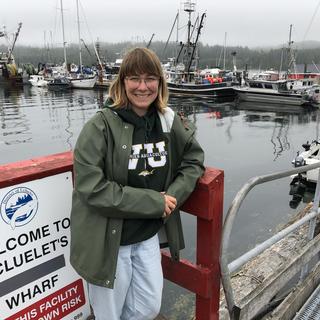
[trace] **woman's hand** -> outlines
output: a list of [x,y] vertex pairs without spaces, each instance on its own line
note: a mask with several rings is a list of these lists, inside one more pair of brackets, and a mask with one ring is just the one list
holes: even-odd
[[173,197],[169,195],[167,195],[163,192],[160,192],[164,195],[165,201],[165,210],[162,217],[164,218],[170,216],[170,215],[175,208],[176,208],[177,202],[176,198]]

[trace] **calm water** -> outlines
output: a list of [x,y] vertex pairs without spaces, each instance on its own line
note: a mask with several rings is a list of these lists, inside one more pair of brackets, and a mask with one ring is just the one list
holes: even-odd
[[[217,103],[213,101],[175,98],[170,100],[170,105],[178,110],[182,110],[197,125],[197,137],[206,154],[205,165],[225,170],[225,180],[224,211],[226,212],[237,192],[248,179],[254,176],[290,169],[292,160],[303,143],[319,137],[319,110],[310,111],[295,107],[285,108],[278,106],[262,111],[257,111],[261,107],[254,104],[237,105],[233,102]],[[103,104],[107,95],[106,91],[90,90],[76,90],[64,92],[53,92],[46,89],[26,86],[22,89],[14,90],[0,88],[0,164],[71,150],[83,125]],[[248,248],[261,241],[274,232],[279,224],[286,222],[291,215],[303,207],[301,203],[295,210],[288,205],[292,197],[289,193],[290,177],[275,182],[271,182],[255,188],[244,201],[232,233],[231,256],[236,257]],[[164,312],[170,315],[170,319],[187,319],[183,316],[175,317],[173,309],[185,302],[185,298],[173,299],[181,291],[174,286],[167,284]],[[183,257],[193,260],[195,253],[194,217],[184,216],[184,225],[187,247]]]

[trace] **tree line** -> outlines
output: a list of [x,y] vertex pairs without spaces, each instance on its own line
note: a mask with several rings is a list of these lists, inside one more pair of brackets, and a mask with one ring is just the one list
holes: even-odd
[[[273,68],[278,71],[282,60],[282,70],[286,70],[288,63],[293,57],[286,49],[279,48],[263,49],[254,49],[247,47],[237,46],[224,48],[223,46],[219,45],[210,46],[199,43],[198,49],[199,63],[200,68],[226,67],[226,69],[233,70],[233,62],[235,61],[238,70],[249,69],[268,69]],[[25,46],[17,45],[14,50],[14,54],[17,64],[24,64],[29,63],[37,67],[39,63],[46,63],[61,64],[63,61],[63,47],[58,47],[50,48]],[[121,42],[117,43],[100,43],[98,46],[99,55],[102,62],[114,62],[116,59],[121,58],[128,49],[139,46],[146,46],[146,43]],[[177,55],[179,48],[176,43],[172,42],[165,46],[165,42],[161,41],[156,41],[151,43],[150,48],[155,51],[163,62]],[[320,45],[319,48],[305,49],[294,50],[294,55],[297,64],[320,64]],[[97,58],[93,47],[86,46],[82,48],[82,59],[84,64],[89,66],[97,63]],[[74,44],[70,44],[67,48],[67,59],[69,63],[79,63],[79,58],[78,45]],[[6,51],[5,46],[0,46],[0,51]]]

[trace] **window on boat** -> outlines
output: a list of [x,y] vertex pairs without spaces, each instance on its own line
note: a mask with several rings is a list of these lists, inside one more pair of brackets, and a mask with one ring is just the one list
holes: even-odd
[[265,84],[265,88],[268,89],[272,89],[272,84]]
[[250,83],[250,87],[255,88],[263,88],[262,84],[260,83]]
[[286,85],[286,83],[280,83],[279,86],[279,90],[283,91],[287,91],[288,89]]

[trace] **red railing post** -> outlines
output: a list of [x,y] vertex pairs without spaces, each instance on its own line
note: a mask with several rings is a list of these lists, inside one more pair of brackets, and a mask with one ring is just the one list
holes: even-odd
[[[219,259],[222,229],[224,176],[223,171],[211,168],[207,168],[205,173],[198,183],[195,190],[183,206],[182,210],[193,215],[197,216],[197,246],[196,265],[187,260],[182,259],[178,262],[172,262],[170,255],[167,251],[162,251],[162,265],[165,278],[187,289],[196,294],[196,320],[219,320],[220,271]],[[38,179],[43,177],[68,171],[72,171],[72,152],[66,152],[0,166],[0,189],[15,184]]]
[[210,270],[211,276],[211,280],[208,286],[209,296],[205,297],[198,294],[196,296],[196,320],[219,320],[219,314],[220,280],[220,274],[219,259],[221,239],[222,229],[223,207],[224,175],[222,171],[211,168],[207,168],[205,175],[200,181],[197,188],[184,206],[183,209],[189,213],[197,215],[197,265],[204,267]]
[[198,183],[196,188],[183,206],[182,210],[193,215],[197,216],[197,260],[195,265],[186,260],[181,259],[179,263],[172,262],[168,253],[164,251],[162,253],[162,263],[165,278],[187,289],[196,294],[196,320],[219,320],[220,275],[219,259],[222,229],[223,206],[224,175],[223,171],[211,168],[207,168],[205,173]]

